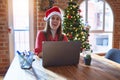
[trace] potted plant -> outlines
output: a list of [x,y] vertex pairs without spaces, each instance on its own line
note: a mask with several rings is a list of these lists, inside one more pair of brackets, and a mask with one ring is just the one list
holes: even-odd
[[91,58],[91,56],[92,50],[88,50],[90,49],[83,51],[84,57],[84,63],[87,65],[91,65],[92,56]]
[[86,65],[91,65],[91,59],[92,59],[90,54],[86,54],[84,57],[84,61]]

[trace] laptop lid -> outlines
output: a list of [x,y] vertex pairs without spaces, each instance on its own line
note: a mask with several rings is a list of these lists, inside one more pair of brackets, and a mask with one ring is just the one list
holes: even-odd
[[71,65],[77,65],[79,63],[80,53],[81,42],[79,41],[72,41],[68,42],[62,41],[45,41],[44,43],[43,41],[42,47],[43,51],[42,49],[43,53],[43,61],[42,63],[44,67],[54,66],[58,66]]

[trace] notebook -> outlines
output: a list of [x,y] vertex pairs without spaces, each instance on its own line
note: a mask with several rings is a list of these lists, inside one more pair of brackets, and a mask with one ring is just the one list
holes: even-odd
[[63,41],[44,41],[42,44],[42,48],[43,54],[42,63],[43,67],[58,66],[62,66],[73,65],[77,65],[79,63],[80,53],[81,42],[79,41],[71,41],[67,42]]

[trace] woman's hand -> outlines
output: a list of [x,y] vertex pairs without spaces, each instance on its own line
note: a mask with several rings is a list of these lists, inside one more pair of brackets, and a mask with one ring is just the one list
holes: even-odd
[[41,51],[40,53],[36,55],[40,58],[42,58],[42,52]]

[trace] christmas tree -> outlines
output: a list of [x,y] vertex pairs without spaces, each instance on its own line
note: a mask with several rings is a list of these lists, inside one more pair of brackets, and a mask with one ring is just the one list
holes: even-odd
[[68,7],[64,10],[64,14],[63,27],[64,25],[63,31],[67,36],[70,42],[71,41],[80,40],[82,45],[81,51],[90,49],[90,46],[88,38],[89,36],[89,28],[91,28],[87,25],[84,25],[82,18],[82,16],[80,16],[80,14],[81,10],[80,10],[78,5],[75,3],[77,2],[75,2],[71,0],[71,1],[68,2]]

